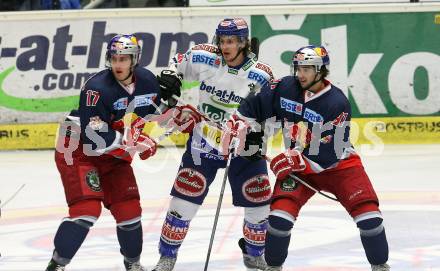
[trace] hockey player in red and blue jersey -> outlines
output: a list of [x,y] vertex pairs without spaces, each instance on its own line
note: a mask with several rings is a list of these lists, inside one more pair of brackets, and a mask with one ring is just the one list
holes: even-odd
[[311,45],[302,48],[295,52],[292,64],[292,75],[283,78],[269,87],[263,88],[261,92],[248,98],[241,106],[236,119],[243,121],[262,123],[272,118],[282,125],[285,142],[288,142],[287,150],[272,159],[270,167],[277,179],[272,199],[268,230],[266,237],[266,249],[265,256],[268,266],[266,270],[282,270],[282,266],[287,256],[290,239],[290,233],[301,208],[316,192],[290,178],[292,172],[319,190],[331,192],[352,217],[360,231],[360,237],[368,260],[374,271],[388,270],[388,246],[377,196],[357,154],[349,141],[351,113],[350,103],[342,91],[325,79],[329,72],[329,57],[324,47]]
[[46,270],[62,270],[72,259],[101,213],[101,204],[110,211],[116,221],[116,231],[126,270],[145,270],[139,263],[142,250],[142,234],[140,196],[131,163],[134,154],[138,153],[141,159],[146,159],[156,153],[156,142],[143,132],[144,119],[160,112],[160,90],[156,77],[148,70],[138,66],[141,49],[135,35],[117,35],[108,42],[106,57],[106,69],[92,76],[84,85],[80,94],[79,109],[71,112],[66,121],[62,123],[55,153],[55,161],[61,176],[70,215],[62,220],[54,239],[54,250],[52,258]]

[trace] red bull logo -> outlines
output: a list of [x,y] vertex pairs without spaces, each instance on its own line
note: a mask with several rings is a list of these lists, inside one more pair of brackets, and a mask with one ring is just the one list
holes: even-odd
[[326,49],[325,49],[321,47],[316,47],[318,48],[314,48],[314,52],[315,51],[317,55],[323,57],[321,56],[326,56],[327,54],[327,53]]

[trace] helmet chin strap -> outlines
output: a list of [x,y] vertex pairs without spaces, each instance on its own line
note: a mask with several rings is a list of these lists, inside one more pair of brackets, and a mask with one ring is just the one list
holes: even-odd
[[320,73],[318,72],[315,76],[314,81],[310,83],[310,84],[305,87],[301,87],[303,91],[304,90],[311,90],[309,89],[317,83],[321,81],[321,78],[317,79],[317,78]]
[[118,81],[121,82],[121,83],[125,81],[130,78],[133,74],[133,70],[134,69],[130,68],[130,72],[127,76],[127,77],[121,80]]
[[241,47],[238,51],[236,55],[231,61],[232,62],[236,60],[240,55],[243,51],[244,53],[244,48],[246,47]]

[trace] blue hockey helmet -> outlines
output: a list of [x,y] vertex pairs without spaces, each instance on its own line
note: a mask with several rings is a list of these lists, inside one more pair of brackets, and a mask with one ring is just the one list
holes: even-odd
[[220,21],[216,29],[215,34],[214,41],[215,45],[219,46],[220,36],[237,36],[240,42],[245,43],[247,43],[249,39],[249,30],[248,26],[246,22],[243,18],[227,18]]
[[315,66],[317,73],[322,71],[322,67],[325,67],[325,70],[329,70],[330,59],[326,49],[322,46],[309,45],[299,49],[294,53],[291,65],[291,75],[295,75],[298,66]]
[[227,36],[238,36],[247,39],[249,35],[249,30],[248,26],[246,22],[243,18],[227,18],[220,21],[220,22],[217,27],[216,32],[215,31],[216,36],[226,35]]
[[111,69],[111,56],[116,54],[117,55],[132,55],[132,67],[136,66],[139,62],[141,48],[135,35],[131,34],[129,35],[124,35],[120,34],[113,37],[110,41],[107,46],[106,58],[106,67]]

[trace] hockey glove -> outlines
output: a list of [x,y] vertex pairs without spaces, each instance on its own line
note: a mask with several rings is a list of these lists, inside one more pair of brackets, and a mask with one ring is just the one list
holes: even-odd
[[299,172],[305,170],[306,166],[303,158],[301,153],[294,149],[288,149],[288,150],[280,154],[273,158],[270,164],[270,167],[277,179],[282,180],[289,176],[293,172]]
[[137,119],[133,121],[131,127],[126,128],[122,142],[122,144],[126,147],[126,151],[131,152],[135,151],[139,153],[140,159],[145,160],[152,156],[156,153],[157,147],[157,143],[145,133],[143,131],[144,126],[145,122],[141,118],[137,118]]
[[122,143],[127,148],[126,151],[130,152],[135,151],[139,153],[140,159],[145,160],[152,156],[156,153],[157,147],[157,143],[145,133],[140,129],[132,127],[127,137],[125,134]]
[[238,115],[234,114],[230,118],[223,126],[223,134],[221,139],[221,143],[222,147],[221,150],[223,155],[228,156],[231,149],[234,149],[234,154],[240,154],[244,149],[245,140],[249,127],[249,123],[245,120],[239,117]]
[[160,75],[157,76],[157,79],[160,86],[160,95],[162,99],[168,102],[168,107],[173,107],[177,104],[176,100],[171,97],[174,95],[180,97],[181,94],[180,89],[182,85],[181,79],[182,81],[182,79],[181,75],[172,70],[163,70]]
[[133,114],[129,113],[130,114],[126,114],[123,118],[118,120],[111,123],[111,128],[123,134],[124,134],[125,129],[131,130],[131,127],[135,127],[139,129],[143,129],[146,120],[142,118],[137,116],[137,114]]
[[183,133],[191,133],[197,123],[201,122],[203,118],[201,114],[194,108],[193,107],[188,105],[183,105],[185,106],[177,106],[176,108],[178,113],[177,114],[173,119],[175,123],[178,127],[178,130],[182,132]]

